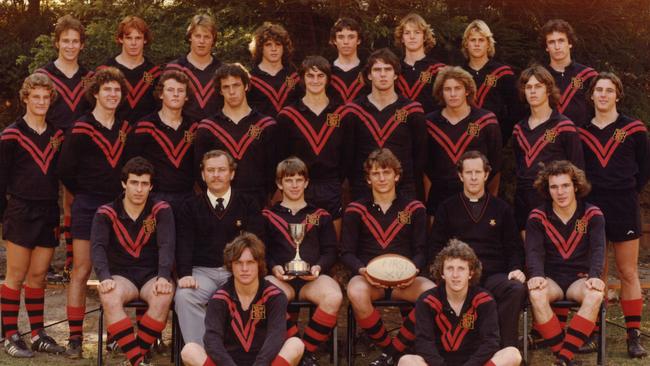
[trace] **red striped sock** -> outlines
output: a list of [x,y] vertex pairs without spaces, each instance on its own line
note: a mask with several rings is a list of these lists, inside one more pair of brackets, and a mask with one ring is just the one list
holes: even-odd
[[298,329],[297,322],[293,320],[292,321],[291,315],[287,312],[286,319],[286,329],[287,327],[286,339],[297,335],[298,333]]
[[574,355],[589,337],[593,330],[595,323],[575,313],[569,324],[562,348],[559,353],[559,357],[568,363],[573,359]]
[[281,356],[279,355],[277,355],[273,361],[272,360],[271,366],[291,366],[291,364]]
[[556,316],[557,317],[560,324],[561,329],[565,329],[568,318],[568,316],[570,312],[570,308],[568,307],[551,307]]
[[332,330],[335,326],[337,321],[337,315],[327,313],[318,307],[304,330],[303,341],[308,352],[314,352],[317,350],[319,345],[327,340]]
[[138,327],[140,323],[142,318],[145,314],[148,309],[148,307],[136,307],[135,312],[135,316],[136,322],[138,325]]
[[154,342],[160,337],[162,332],[166,325],[166,323],[151,318],[148,314],[144,314],[141,319],[138,326],[138,335],[139,345],[141,349],[143,355],[146,355],[149,351]]
[[28,315],[31,331],[31,338],[37,336],[39,330],[44,329],[44,295],[45,291],[44,288],[31,288],[25,285],[24,288],[25,305]]
[[203,366],[216,366],[216,363],[208,356],[203,364]]
[[132,365],[136,365],[143,360],[144,357],[136,338],[132,324],[128,317],[126,317],[108,326],[107,329],[112,333],[114,338]]
[[367,335],[378,345],[383,348],[387,347],[391,344],[391,340],[384,325],[380,314],[377,309],[373,309],[373,312],[367,317],[363,319],[357,319],[359,326],[364,329]]
[[18,332],[17,322],[20,306],[20,290],[14,290],[3,284],[0,290],[0,306],[2,330],[3,336],[7,338]]
[[492,360],[488,360],[484,365],[485,366],[496,366],[496,365]]
[[69,340],[83,340],[83,323],[85,315],[85,306],[79,307],[67,306],[67,312],[69,327],[70,336],[69,334]]
[[555,353],[559,352],[562,346],[562,342],[564,338],[564,333],[557,318],[554,314],[550,320],[543,324],[535,323],[534,326],[544,339],[548,340],[550,344],[551,350]]
[[639,299],[627,300],[621,300],[620,303],[625,320],[627,330],[635,329],[639,329],[641,322],[641,317],[643,306],[643,301],[640,297]]
[[403,318],[403,322],[398,334],[392,341],[392,345],[397,351],[401,353],[408,347],[412,345],[415,339],[415,310],[413,309],[407,316]]

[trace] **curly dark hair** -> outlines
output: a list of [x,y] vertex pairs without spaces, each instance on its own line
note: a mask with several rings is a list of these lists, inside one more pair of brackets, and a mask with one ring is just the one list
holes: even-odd
[[98,94],[102,85],[113,81],[118,82],[121,88],[121,95],[120,104],[125,100],[128,93],[128,91],[123,73],[118,69],[114,67],[102,67],[97,71],[89,81],[85,91],[85,98],[94,106],[96,102],[95,94]]
[[571,179],[576,190],[576,197],[583,198],[591,191],[591,184],[587,179],[584,171],[577,167],[569,161],[565,160],[559,160],[549,163],[540,170],[534,183],[534,186],[543,197],[547,200],[551,200],[551,196],[549,190],[549,179],[551,176],[568,175]]
[[263,51],[263,47],[266,42],[270,40],[280,43],[283,48],[282,61],[284,66],[289,65],[294,50],[292,41],[288,32],[282,25],[269,22],[265,22],[255,30],[253,38],[249,46],[249,50],[252,56],[252,61],[254,65],[258,65],[262,61]]
[[444,281],[443,276],[445,261],[449,259],[460,259],[468,262],[471,275],[469,282],[470,287],[479,284],[482,273],[482,265],[474,251],[469,245],[457,239],[451,239],[446,246],[437,255],[431,269],[434,280],[439,285]]

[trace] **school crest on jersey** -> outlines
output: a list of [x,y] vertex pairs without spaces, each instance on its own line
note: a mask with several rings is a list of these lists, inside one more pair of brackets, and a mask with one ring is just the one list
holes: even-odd
[[627,135],[627,132],[624,130],[620,129],[616,129],[614,132],[613,137],[614,140],[619,143],[622,143],[625,139]]
[[582,78],[578,76],[571,78],[571,87],[574,89],[582,89],[584,84],[584,82]]
[[402,123],[406,122],[408,115],[408,111],[404,109],[397,109],[395,112],[395,119],[397,123]]
[[420,73],[419,80],[422,84],[423,83],[427,84],[431,82],[432,78],[432,73],[429,71],[423,71]]
[[557,131],[556,131],[552,129],[547,129],[544,134],[544,140],[548,142],[549,143],[554,143],[558,135]]
[[493,227],[496,226],[496,220],[494,219],[490,219],[489,221],[489,225]]
[[183,138],[186,143],[190,144],[193,142],[195,135],[195,133],[191,131],[185,131],[184,134]]
[[297,81],[296,79],[290,76],[287,76],[285,80],[285,82],[288,88],[290,89],[294,89],[295,85],[296,85]]
[[151,234],[155,232],[156,226],[156,220],[153,218],[148,218],[150,219],[145,219],[143,222],[143,226],[145,234]]
[[476,137],[479,136],[480,128],[480,127],[477,123],[473,122],[471,122],[468,124],[467,131],[467,135]]
[[411,212],[406,210],[402,210],[404,211],[399,211],[397,216],[399,224],[406,225],[411,223]]
[[475,314],[469,313],[465,313],[461,319],[461,320],[460,324],[461,328],[470,330],[474,329],[476,317]]
[[362,73],[360,72],[359,71],[357,78],[357,82],[363,84],[364,82],[364,77]]
[[575,231],[581,234],[585,234],[587,231],[587,221],[583,219],[578,219],[575,224]]
[[252,304],[251,313],[251,318],[254,320],[261,320],[266,319],[266,308],[264,304]]
[[120,129],[118,137],[121,143],[124,144],[126,143],[127,135],[126,131]]
[[153,83],[154,79],[154,77],[152,73],[148,72],[144,72],[143,75],[143,79],[146,84],[150,85]]
[[496,75],[490,74],[488,75],[487,75],[484,82],[487,86],[491,87],[495,87],[498,79]]
[[340,125],[340,114],[336,113],[328,113],[326,122],[328,127],[339,127]]
[[51,146],[54,151],[58,150],[61,144],[61,139],[57,136],[53,136],[51,137],[49,142]]
[[248,130],[248,132],[247,132],[249,136],[255,139],[259,139],[259,138],[261,134],[262,130],[259,126],[255,125],[251,125]]
[[308,225],[318,226],[319,224],[320,219],[320,215],[316,214],[307,214],[305,220]]

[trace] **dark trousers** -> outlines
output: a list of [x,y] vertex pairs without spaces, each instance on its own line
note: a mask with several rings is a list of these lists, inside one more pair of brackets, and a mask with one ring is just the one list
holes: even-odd
[[501,347],[516,346],[519,344],[518,337],[518,332],[519,316],[523,307],[527,294],[527,290],[526,285],[514,280],[507,280],[507,273],[497,273],[488,276],[482,280],[482,286],[493,294],[497,304],[501,341]]

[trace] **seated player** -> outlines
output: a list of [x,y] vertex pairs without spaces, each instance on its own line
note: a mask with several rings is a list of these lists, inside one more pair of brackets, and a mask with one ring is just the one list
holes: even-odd
[[639,195],[650,177],[650,142],[645,124],[641,121],[618,112],[617,105],[623,95],[623,84],[616,74],[606,72],[600,74],[593,79],[589,93],[595,109],[595,117],[583,127],[579,128],[585,154],[586,174],[592,185],[592,190],[588,197],[588,201],[598,206],[605,216],[607,239],[613,243],[617,269],[621,282],[621,305],[627,329],[628,354],[632,357],[643,357],[648,354],[641,344],[640,327],[643,303],[638,271],[639,241],[642,232],[639,199]]
[[499,345],[499,329],[497,323],[498,316],[495,302],[488,292],[478,286],[482,272],[481,263],[471,247],[459,240],[453,239],[436,257],[433,267],[433,276],[439,286],[423,293],[416,302],[415,311],[416,330],[415,335],[415,355],[406,355],[400,358],[399,366],[481,365],[488,366],[518,366],[521,362],[521,356],[517,348],[510,346],[503,348]]
[[231,182],[235,175],[237,165],[233,157],[223,150],[213,150],[204,154],[201,166],[201,176],[207,188],[183,203],[180,214],[176,215],[176,227],[177,235],[176,270],[178,274],[178,288],[175,295],[175,309],[184,341],[197,343],[201,345],[205,331],[205,306],[216,290],[226,282],[230,274],[224,267],[223,252],[226,244],[244,231],[248,231],[260,236],[264,233],[263,220],[258,204],[253,198],[231,188]]
[[402,173],[402,167],[400,162],[389,149],[379,149],[372,152],[364,164],[364,171],[372,193],[371,197],[350,203],[344,212],[342,236],[342,261],[352,272],[353,276],[347,287],[347,295],[359,325],[377,345],[382,348],[382,353],[378,359],[369,364],[373,366],[394,365],[396,356],[412,343],[414,331],[414,318],[406,316],[397,338],[391,339],[384,325],[379,311],[373,307],[372,301],[384,299],[404,300],[412,303],[425,291],[435,286],[433,282],[422,276],[414,277],[412,281],[393,289],[387,288],[371,279],[366,273],[366,266],[370,260],[382,254],[393,253],[399,254],[412,260],[420,272],[424,269],[426,262],[426,242],[427,222],[425,208],[421,202],[399,195],[395,189]]
[[275,136],[277,123],[274,119],[259,112],[250,106],[246,92],[250,86],[251,80],[248,71],[240,64],[224,64],[214,73],[214,84],[217,91],[223,98],[223,107],[214,114],[201,121],[196,132],[196,139],[194,144],[195,166],[198,167],[204,154],[208,151],[217,149],[227,151],[235,158],[238,167],[237,174],[232,183],[234,188],[256,198],[260,207],[265,207],[272,193],[275,189],[274,178],[274,168],[277,163]]
[[[582,198],[589,193],[590,185],[582,171],[569,162],[561,160],[552,162],[541,170],[534,185],[546,200],[545,204],[531,211],[526,227],[525,247],[527,268],[529,273],[528,288],[535,322],[534,326],[544,339],[548,340],[556,358],[555,365],[571,365],[574,354],[588,338],[594,328],[605,291],[605,284],[600,278],[604,269],[605,237],[605,224],[603,215],[599,208],[584,202]],[[564,299],[580,302],[580,308],[570,321],[565,335],[556,316],[551,309],[550,303]]]
[[124,148],[131,126],[127,121],[117,118],[116,111],[126,95],[126,87],[123,74],[116,68],[109,67],[96,71],[86,91],[86,98],[94,104],[93,110],[76,121],[63,144],[57,168],[59,177],[66,189],[73,194],[71,231],[73,239],[73,267],[68,288],[67,311],[70,334],[66,355],[72,358],[81,358],[87,287],[86,283],[90,276],[92,265],[90,259],[90,237],[92,221],[96,211],[101,205],[111,202],[121,193],[120,174],[124,159]]
[[[271,273],[266,279],[284,291],[289,301],[297,299],[318,305],[304,332],[303,340],[305,344],[306,352],[301,365],[305,366],[318,365],[315,353],[319,345],[327,340],[331,331],[336,325],[337,315],[342,302],[342,294],[338,283],[327,274],[337,257],[337,242],[331,215],[325,210],[305,202],[305,190],[310,182],[307,167],[299,158],[291,157],[279,163],[276,170],[276,183],[282,194],[282,201],[271,208],[263,210],[262,214],[265,218],[266,233],[267,263]],[[300,257],[311,265],[311,274],[297,278],[286,273],[283,266],[295,257],[296,247],[289,230],[289,224],[305,223],[305,236],[300,246]]]
[[431,236],[431,246],[434,257],[450,239],[455,238],[467,243],[475,252],[482,264],[482,274],[480,284],[494,296],[497,306],[502,347],[518,346],[518,327],[520,311],[525,303],[527,289],[524,284],[526,277],[522,271],[524,263],[523,246],[516,228],[513,212],[508,203],[486,191],[486,183],[491,170],[489,160],[478,151],[468,151],[461,156],[458,162],[458,174],[463,186],[463,192],[453,195],[441,203],[436,213]]
[[337,48],[337,57],[332,63],[332,71],[331,80],[329,84],[328,95],[332,97],[337,104],[342,104],[347,103],[355,99],[359,96],[369,93],[369,88],[363,75],[363,65],[360,60],[358,54],[358,48],[361,43],[363,38],[361,28],[358,22],[351,18],[342,17],[338,19],[334,24],[330,31],[330,44]]
[[282,25],[266,22],[255,30],[249,49],[252,57],[251,86],[248,92],[248,99],[252,107],[261,114],[275,118],[277,114],[285,106],[292,103],[299,98],[299,78],[296,72],[292,69],[290,61],[293,53],[293,45],[289,34]]
[[[160,336],[165,327],[173,295],[173,286],[171,276],[174,261],[175,239],[175,228],[173,214],[168,203],[150,198],[154,168],[148,161],[138,156],[128,161],[123,167],[121,177],[124,194],[111,203],[100,207],[94,217],[91,234],[91,252],[93,267],[100,282],[98,289],[109,331],[132,365],[141,365],[151,346]],[[138,329],[136,334],[124,308],[124,304],[141,298],[147,303],[148,309],[138,324]]]
[[488,187],[489,192],[493,195],[498,195],[499,178],[501,165],[501,151],[502,145],[499,124],[494,113],[473,106],[472,102],[476,93],[476,86],[470,74],[458,66],[449,66],[440,71],[434,82],[433,93],[444,108],[426,115],[429,163],[425,169],[430,185],[428,192],[427,209],[430,215],[434,215],[438,206],[445,199],[462,191],[462,185],[458,178],[457,163],[459,158],[465,151],[476,150],[484,154],[490,162],[494,168],[490,173]]
[[66,349],[45,333],[43,322],[45,287],[45,277],[58,241],[54,233],[59,221],[58,195],[59,191],[58,180],[54,172],[64,132],[45,121],[48,109],[57,95],[53,82],[47,76],[36,72],[25,79],[19,93],[20,101],[25,105],[25,113],[5,129],[0,136],[0,214],[2,218],[2,236],[5,242],[6,253],[6,271],[4,283],[0,288],[0,310],[5,352],[14,357],[33,357],[33,352],[29,350],[18,332],[18,319],[22,287],[24,291],[25,304],[31,329],[32,351],[62,353]]
[[181,355],[184,363],[189,366],[235,366],[250,365],[295,366],[299,362],[304,350],[303,343],[296,337],[287,338],[287,325],[286,321],[287,299],[281,290],[263,277],[266,273],[265,252],[264,244],[254,234],[246,233],[237,237],[225,247],[223,255],[225,266],[232,275],[228,282],[220,287],[208,303],[205,327],[206,331],[203,340],[205,347],[196,343],[187,343],[183,349]]

